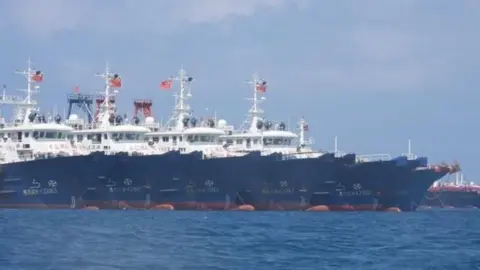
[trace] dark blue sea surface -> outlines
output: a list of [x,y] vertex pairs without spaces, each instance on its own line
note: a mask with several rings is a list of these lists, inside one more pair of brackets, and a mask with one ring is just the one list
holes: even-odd
[[480,210],[425,211],[410,213],[371,213],[367,212],[349,213],[277,212],[190,212],[146,211],[18,210],[0,210],[0,269],[14,270],[19,269],[83,269],[231,269],[245,270],[276,269],[480,269]]

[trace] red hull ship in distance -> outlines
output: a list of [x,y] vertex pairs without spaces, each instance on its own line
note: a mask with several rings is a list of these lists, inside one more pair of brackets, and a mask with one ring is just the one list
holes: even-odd
[[473,182],[464,181],[463,174],[457,173],[455,181],[451,182],[436,182],[429,189],[421,205],[429,207],[452,208],[480,208],[480,185],[476,184]]

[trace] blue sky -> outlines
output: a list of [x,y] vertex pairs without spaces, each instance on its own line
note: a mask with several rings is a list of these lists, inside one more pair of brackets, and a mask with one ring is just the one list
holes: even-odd
[[0,25],[2,48],[0,52],[0,81],[12,89],[25,85],[20,77],[13,75],[13,70],[24,67],[29,54],[37,67],[46,74],[39,100],[45,109],[65,105],[65,97],[77,83],[83,93],[94,92],[101,87],[101,81],[92,74],[102,71],[106,61],[122,76],[124,87],[118,98],[122,110],[131,114],[133,98],[151,98],[154,102],[153,112],[159,118],[168,116],[173,105],[173,96],[157,87],[160,81],[176,73],[182,64],[194,78],[192,106],[199,112],[216,108],[218,115],[238,125],[251,105],[243,98],[251,96],[251,91],[243,82],[257,71],[270,83],[264,108],[271,119],[294,122],[303,114],[309,122],[316,147],[333,150],[333,136],[338,135],[340,150],[364,153],[386,153],[399,154],[407,150],[407,140],[412,139],[414,153],[428,156],[432,162],[459,160],[467,178],[474,180],[480,178],[480,169],[476,164],[480,134],[478,122],[480,93],[480,1],[425,0],[421,1],[405,0],[322,1],[318,0],[189,0],[161,1],[137,0],[73,1],[51,0],[46,1],[16,0],[0,2]]

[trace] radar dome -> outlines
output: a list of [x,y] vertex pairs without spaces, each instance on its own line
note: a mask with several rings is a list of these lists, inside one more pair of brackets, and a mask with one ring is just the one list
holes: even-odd
[[148,124],[153,124],[155,120],[154,119],[154,118],[150,116],[145,118],[145,123]]
[[78,115],[74,114],[72,114],[70,115],[68,120],[72,120],[73,121],[78,120]]
[[227,126],[227,121],[223,119],[219,119],[221,120],[218,120],[217,126],[220,128],[223,128]]

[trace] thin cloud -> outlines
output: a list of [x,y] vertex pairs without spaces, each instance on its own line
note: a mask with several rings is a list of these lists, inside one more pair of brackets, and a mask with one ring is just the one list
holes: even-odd
[[65,31],[89,31],[106,35],[124,34],[130,32],[154,32],[159,33],[173,29],[178,29],[179,24],[192,23],[221,22],[225,19],[234,16],[248,17],[254,15],[257,10],[261,9],[280,8],[288,4],[293,4],[299,8],[305,8],[309,0],[201,0],[179,0],[175,1],[147,0],[140,1],[134,0],[110,0],[102,1],[88,0],[78,1],[48,0],[48,4],[41,1],[29,0],[15,0],[2,4],[0,23],[3,28],[16,27],[30,37],[43,40],[51,38],[57,33]]

